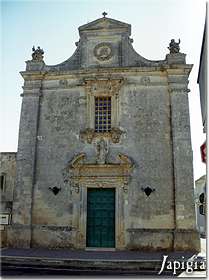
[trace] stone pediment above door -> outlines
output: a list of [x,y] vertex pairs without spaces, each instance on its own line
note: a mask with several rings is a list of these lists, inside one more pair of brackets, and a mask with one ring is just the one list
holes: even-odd
[[95,163],[90,163],[84,153],[80,153],[71,160],[67,168],[67,172],[69,175],[69,181],[71,182],[71,186],[77,188],[82,184],[86,185],[90,184],[92,187],[92,184],[98,187],[105,187],[110,185],[110,183],[112,187],[113,185],[122,186],[126,191],[128,183],[130,179],[133,168],[133,163],[131,159],[127,156],[123,154],[118,154],[117,158],[116,158],[115,162],[111,163],[105,163],[101,164]]

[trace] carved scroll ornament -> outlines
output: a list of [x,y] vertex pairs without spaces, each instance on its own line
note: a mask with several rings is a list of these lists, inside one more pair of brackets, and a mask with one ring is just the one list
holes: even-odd
[[93,140],[93,139],[104,138],[110,139],[113,143],[119,143],[121,138],[121,136],[123,132],[120,128],[113,127],[110,132],[104,133],[98,133],[93,130],[95,129],[87,128],[87,129],[80,132],[80,136],[81,140],[85,142],[85,141],[89,144],[91,144]]
[[78,192],[81,185],[86,186],[103,187],[113,185],[118,186],[122,186],[124,189],[126,192],[131,173],[133,168],[133,164],[129,157],[123,154],[118,154],[117,163],[103,163],[105,164],[97,163],[93,164],[86,161],[84,163],[84,159],[86,159],[86,155],[82,153],[74,157],[69,164],[68,168],[69,177],[69,181],[71,181],[71,185],[74,190]]

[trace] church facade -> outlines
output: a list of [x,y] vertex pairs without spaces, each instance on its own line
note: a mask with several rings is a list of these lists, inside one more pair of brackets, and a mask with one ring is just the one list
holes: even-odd
[[192,155],[188,101],[188,79],[192,66],[185,61],[185,54],[180,52],[179,42],[171,41],[168,53],[164,60],[158,61],[147,60],[138,54],[132,46],[131,25],[110,18],[104,17],[79,27],[80,40],[76,43],[77,49],[70,58],[61,64],[51,66],[44,64],[44,51],[40,48],[33,48],[32,59],[26,62],[26,70],[20,73],[24,80],[18,149],[16,160],[16,182],[10,223],[7,227],[7,247],[36,247],[82,249],[94,248],[98,249],[111,248],[118,250],[199,250],[199,238],[196,227],[194,199]]

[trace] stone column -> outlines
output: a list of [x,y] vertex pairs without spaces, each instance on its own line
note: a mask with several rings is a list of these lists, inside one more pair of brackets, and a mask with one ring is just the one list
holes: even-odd
[[174,189],[174,204],[175,218],[174,241],[174,250],[192,250],[199,251],[200,246],[198,233],[196,227],[195,207],[194,198],[193,160],[191,142],[189,108],[188,97],[188,77],[192,67],[192,65],[181,65],[167,70],[168,76],[168,82],[170,95],[171,115],[172,142],[173,150]]
[[12,222],[9,231],[8,245],[14,247],[28,248],[31,244],[32,207],[33,201],[33,189],[35,177],[36,151],[37,132],[39,116],[39,101],[41,93],[41,86],[42,82],[41,77],[35,77],[35,74],[31,77],[25,77],[31,73],[24,71],[23,76],[25,80],[21,112],[19,131],[19,137],[17,157],[17,169],[16,186],[14,196]]

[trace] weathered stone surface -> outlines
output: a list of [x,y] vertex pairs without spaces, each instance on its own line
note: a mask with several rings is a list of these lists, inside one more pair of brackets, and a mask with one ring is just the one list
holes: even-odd
[[68,226],[63,227],[55,226],[45,226],[37,227],[34,226],[32,231],[33,233],[32,247],[39,247],[37,248],[43,247],[52,249],[53,248],[66,248],[75,249],[74,243],[75,244],[76,243],[75,236],[75,232],[72,227],[66,227]]
[[[0,153],[0,168],[1,184],[0,193],[1,199],[0,210],[0,214],[7,215],[9,216],[8,221],[10,224],[11,220],[12,209],[13,199],[13,194],[15,186],[16,172],[16,153],[10,152],[4,152]],[[7,225],[2,225],[0,231],[1,236],[0,241],[0,246],[3,247],[7,246],[7,233],[8,225],[6,224]]]
[[[130,34],[130,25],[106,18],[83,26],[79,29],[81,37],[75,54],[68,60],[58,65],[48,66],[41,62],[28,61],[26,71],[21,73],[25,81],[24,87],[17,161],[17,181],[13,212],[13,224],[10,228],[9,246],[25,247],[36,246],[55,248],[65,248],[86,249],[87,193],[87,188],[115,188],[115,239],[116,249],[177,250],[198,250],[198,237],[195,233],[195,222],[193,192],[192,157],[188,104],[188,77],[192,66],[186,64],[182,53],[172,54],[172,60],[168,55],[166,60],[158,61],[149,61],[137,54],[131,45]],[[111,96],[111,116],[112,132],[96,133],[94,127],[94,102],[96,96]],[[179,233],[182,229],[190,235],[193,242],[179,241]],[[154,190],[148,197],[143,190],[148,186]],[[60,189],[55,195],[53,188]]]
[[16,170],[16,153],[12,152],[3,152],[1,153],[0,154],[0,176],[5,175],[4,182],[4,186],[0,186],[3,188],[1,190],[0,188],[1,198],[1,202],[12,202],[13,200],[13,191],[15,186]]
[[174,239],[174,250],[179,251],[187,251],[191,250],[191,247],[194,251],[198,252],[200,251],[199,236],[199,234],[196,229],[191,231],[187,229],[182,230],[178,230],[178,228],[175,232]]
[[129,241],[127,245],[128,249],[132,250],[153,251],[158,251],[165,250],[172,251],[173,249],[173,235],[171,231],[167,230],[142,230],[144,229],[138,230],[134,230],[134,229],[129,231]]

